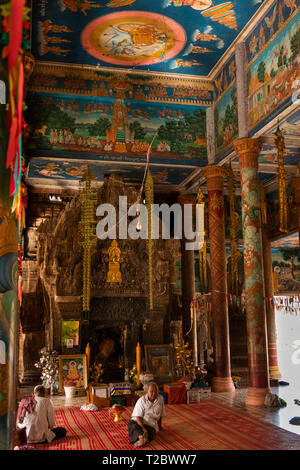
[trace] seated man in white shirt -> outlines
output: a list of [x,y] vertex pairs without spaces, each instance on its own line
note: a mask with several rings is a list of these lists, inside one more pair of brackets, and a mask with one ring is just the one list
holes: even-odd
[[[27,443],[36,443],[51,442],[55,439],[65,437],[66,433],[66,429],[61,427],[54,428],[55,422],[55,412],[52,403],[49,398],[45,397],[45,388],[41,385],[39,385],[34,388],[33,400],[32,400],[30,409],[26,411],[25,409],[23,414],[18,412],[18,416],[22,416],[17,423],[17,429],[26,428]],[[20,405],[22,405],[21,401]]]
[[138,400],[135,406],[130,420],[128,424],[128,428],[130,444],[134,444],[135,447],[140,447],[146,444],[155,438],[157,427],[161,432],[162,428],[162,418],[165,414],[163,397],[158,394],[158,386],[154,383],[150,383],[148,387],[147,393]]

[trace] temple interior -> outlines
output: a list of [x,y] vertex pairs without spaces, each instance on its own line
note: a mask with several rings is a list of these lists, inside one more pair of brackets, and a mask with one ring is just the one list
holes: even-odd
[[[156,382],[166,405],[166,427],[148,449],[189,450],[213,450],[300,449],[300,251],[300,0],[244,0],[228,2],[205,0],[31,0],[1,2],[0,143],[0,450],[12,450],[17,444],[15,430],[18,404],[42,383],[55,408],[57,422],[69,424],[67,436],[59,444],[38,445],[39,450],[111,449],[131,450],[125,428],[135,402],[147,392],[147,383]],[[79,411],[82,405],[95,405],[99,411],[90,414]],[[228,428],[218,428],[218,414],[225,412]],[[113,418],[113,404],[121,405],[123,413]]]

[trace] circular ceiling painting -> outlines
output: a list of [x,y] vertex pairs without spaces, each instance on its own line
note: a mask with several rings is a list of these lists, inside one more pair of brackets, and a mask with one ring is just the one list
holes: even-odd
[[178,23],[171,19],[162,15],[148,12],[136,11],[129,12],[119,12],[103,16],[93,21],[86,26],[81,35],[81,41],[84,49],[91,55],[103,61],[117,65],[145,65],[157,63],[170,59],[179,53],[185,45],[186,39],[185,31]]

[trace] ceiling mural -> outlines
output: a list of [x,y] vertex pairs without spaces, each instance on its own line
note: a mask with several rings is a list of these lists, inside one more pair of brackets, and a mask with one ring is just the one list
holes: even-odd
[[284,237],[272,242],[271,243],[272,250],[279,249],[283,247],[288,248],[299,248],[299,234],[300,233],[296,232],[288,236]]
[[[283,135],[290,136],[300,136],[300,110],[299,110],[294,113],[282,123],[279,126],[283,134]],[[273,132],[275,132],[275,128]]]
[[125,68],[140,70],[207,76],[234,39],[253,16],[263,2],[259,0],[221,1],[217,0],[152,0],[104,0],[100,2],[95,0],[32,0],[32,51],[37,60],[96,66]]
[[200,81],[193,79],[165,78],[154,76],[150,74],[141,74],[116,71],[81,69],[63,65],[58,67],[54,67],[48,64],[37,64],[31,77],[28,90],[38,92],[46,92],[81,95],[83,89],[85,96],[97,97],[126,98],[133,100],[154,102],[171,103],[180,103],[186,105],[193,105],[208,106],[213,103],[213,86],[209,81],[205,80]]
[[[38,180],[49,184],[73,183],[78,183],[86,172],[87,166],[87,162],[72,161],[56,161],[44,159],[33,158],[30,162],[27,172],[27,181],[31,183]],[[89,163],[90,169],[96,178],[98,182],[103,182],[105,177],[114,174],[121,176],[127,184],[141,184],[143,180],[145,171],[145,165],[116,165],[109,163],[103,164]],[[150,165],[150,170],[155,185],[172,185],[176,186],[182,184],[187,177],[191,175],[194,170],[191,168],[181,168],[179,172],[178,168],[163,166],[156,166]]]

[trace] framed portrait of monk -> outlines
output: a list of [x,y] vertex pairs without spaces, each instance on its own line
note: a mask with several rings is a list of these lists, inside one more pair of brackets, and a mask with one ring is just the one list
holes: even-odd
[[145,358],[147,371],[151,371],[156,380],[172,379],[175,375],[174,364],[173,351],[171,345],[144,345],[145,353]]

